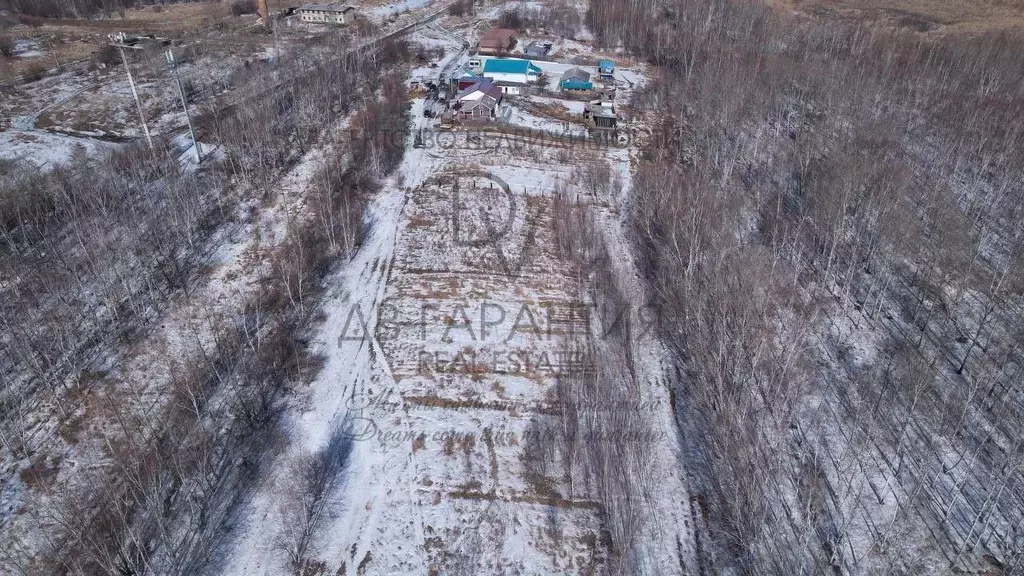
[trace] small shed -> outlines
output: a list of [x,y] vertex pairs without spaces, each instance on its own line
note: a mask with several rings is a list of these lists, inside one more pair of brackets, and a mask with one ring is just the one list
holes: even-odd
[[588,91],[593,89],[593,84],[590,78],[590,73],[578,68],[571,68],[562,75],[560,83],[561,90],[566,91]]
[[614,130],[617,126],[617,116],[614,107],[612,103],[600,100],[596,100],[586,104],[584,110],[584,118],[590,121],[592,128],[599,130]]
[[528,43],[524,49],[524,53],[528,56],[533,56],[540,57],[548,55],[551,50],[553,45],[551,42],[539,41],[532,41]]
[[598,70],[601,80],[613,80],[616,67],[615,62],[610,60],[601,60],[598,64]]

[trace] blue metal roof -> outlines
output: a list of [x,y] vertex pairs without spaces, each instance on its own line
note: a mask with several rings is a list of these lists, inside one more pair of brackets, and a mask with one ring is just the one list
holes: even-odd
[[491,58],[484,63],[483,74],[491,73],[528,74],[534,74],[538,75],[542,72],[540,68],[532,64],[529,60],[515,59],[505,59]]
[[614,61],[608,60],[601,60],[598,64],[598,68],[614,69],[616,65]]
[[568,89],[586,89],[588,90],[593,88],[593,83],[589,81],[585,81],[578,79],[574,78],[570,78],[562,81],[561,86]]

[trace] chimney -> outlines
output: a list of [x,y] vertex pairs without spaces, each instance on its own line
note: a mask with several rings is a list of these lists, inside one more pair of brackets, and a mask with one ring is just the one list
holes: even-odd
[[270,30],[269,11],[268,7],[267,0],[258,0],[258,9],[261,20],[265,29]]

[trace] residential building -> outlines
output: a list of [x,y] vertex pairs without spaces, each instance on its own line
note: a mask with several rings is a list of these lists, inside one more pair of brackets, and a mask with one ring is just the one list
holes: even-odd
[[590,121],[591,127],[598,130],[614,130],[617,126],[617,117],[613,103],[600,100],[595,100],[586,104],[584,110],[584,118]]
[[590,73],[578,68],[572,68],[563,73],[560,83],[560,88],[564,91],[589,91],[593,89],[593,84],[590,78]]
[[494,117],[495,111],[503,96],[501,88],[485,78],[459,93],[456,97],[456,103],[454,109],[454,118],[464,121],[488,120]]
[[509,52],[516,46],[516,31],[502,28],[493,28],[480,37],[478,52],[482,54],[500,54]]
[[328,4],[313,4],[300,7],[294,10],[300,21],[311,23],[338,24],[341,25],[349,23],[355,16],[355,7],[337,2]]
[[484,79],[472,70],[468,69],[462,69],[455,72],[451,77],[451,82],[456,92],[460,92]]
[[598,64],[598,69],[599,75],[602,80],[613,80],[616,67],[615,62],[610,60],[601,60]]
[[528,83],[540,79],[541,69],[528,60],[507,58],[490,58],[484,64],[482,75],[501,88],[504,94],[519,94]]

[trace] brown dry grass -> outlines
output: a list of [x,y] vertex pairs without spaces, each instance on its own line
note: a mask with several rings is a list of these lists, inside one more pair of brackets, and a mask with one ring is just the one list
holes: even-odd
[[454,490],[447,493],[449,498],[453,499],[483,501],[499,501],[509,503],[519,503],[539,505],[562,509],[574,509],[597,510],[601,509],[600,503],[587,500],[570,500],[560,497],[549,497],[525,494],[513,494],[506,496],[499,496],[492,491],[488,492],[465,490]]
[[25,27],[16,27],[7,32],[12,38],[25,39],[30,39],[38,43],[38,51],[42,54],[35,57],[19,57],[4,59],[0,68],[0,80],[25,74],[36,68],[45,70],[56,68],[59,64],[65,64],[90,57],[97,52],[101,44],[82,39],[68,38],[43,32]]
[[[231,14],[231,1],[210,1],[202,2],[160,5],[127,10],[108,19],[77,20],[73,19],[45,19],[18,17],[19,23],[4,31],[9,38],[31,40],[36,43],[42,55],[33,57],[0,59],[0,80],[24,74],[35,68],[54,69],[59,63],[64,64],[91,58],[108,42],[107,35],[119,32],[131,34],[151,34],[180,40],[205,36],[214,33],[219,35],[230,34],[230,42],[225,39],[225,45],[236,44],[247,50],[254,44],[269,43],[270,39],[259,34],[247,34],[255,21],[255,15],[236,17]],[[271,10],[276,11],[294,4],[286,0],[268,0]],[[242,33],[241,37],[230,32]]]
[[1018,0],[786,0],[765,0],[768,5],[779,9],[796,11],[819,17],[855,19],[884,26],[894,26],[934,34],[975,35],[989,31],[1024,29],[1024,2]]
[[[452,410],[485,410],[505,412],[512,414],[518,414],[519,410],[524,407],[521,403],[512,401],[494,400],[467,400],[448,398],[435,395],[422,396],[414,395],[403,396],[403,402],[416,406]],[[528,413],[556,415],[560,413],[554,406],[542,403],[526,406]],[[523,376],[529,378],[529,373]]]

